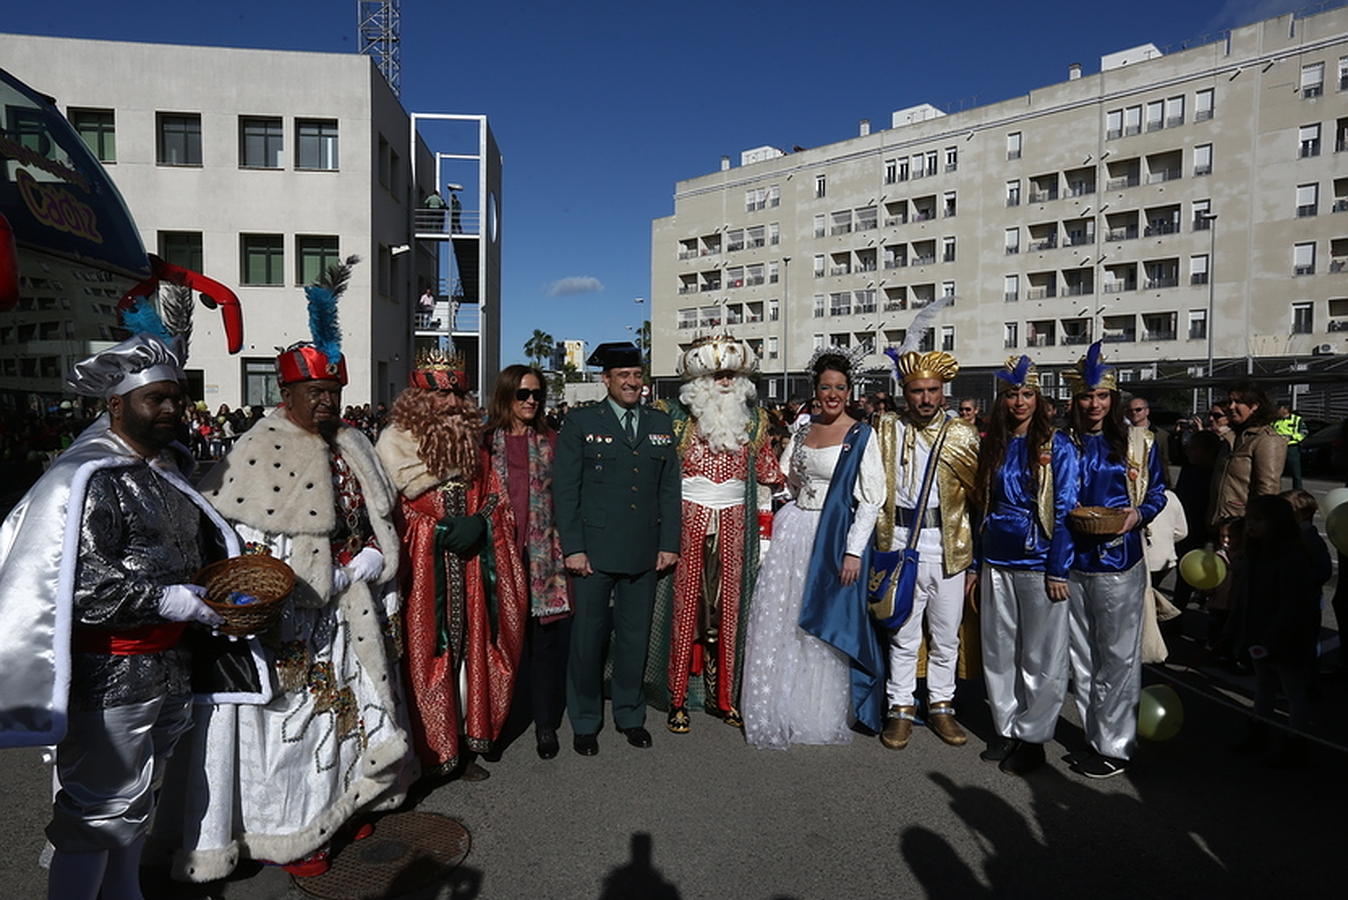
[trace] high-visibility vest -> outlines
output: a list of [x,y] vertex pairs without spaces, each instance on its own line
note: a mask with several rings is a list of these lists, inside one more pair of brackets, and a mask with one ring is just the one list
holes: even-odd
[[1304,440],[1306,436],[1302,417],[1297,414],[1293,413],[1286,417],[1275,420],[1272,424],[1273,430],[1278,434],[1286,437],[1289,446],[1298,444]]

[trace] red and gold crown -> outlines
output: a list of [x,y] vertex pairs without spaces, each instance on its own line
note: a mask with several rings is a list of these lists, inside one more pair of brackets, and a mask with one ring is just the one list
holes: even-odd
[[451,390],[462,393],[467,391],[466,363],[462,355],[435,348],[421,351],[418,355],[415,366],[409,377],[410,386],[427,390]]
[[307,381],[334,380],[345,386],[349,382],[344,356],[338,355],[335,361],[311,343],[303,342],[291,346],[280,353],[276,359],[277,372],[279,384],[283,386]]

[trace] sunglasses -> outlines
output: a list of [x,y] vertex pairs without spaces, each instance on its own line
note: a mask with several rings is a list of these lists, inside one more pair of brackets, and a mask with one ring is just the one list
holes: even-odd
[[522,402],[528,400],[531,396],[536,403],[543,404],[545,397],[545,391],[541,388],[532,390],[521,388],[516,390],[515,395],[515,399]]

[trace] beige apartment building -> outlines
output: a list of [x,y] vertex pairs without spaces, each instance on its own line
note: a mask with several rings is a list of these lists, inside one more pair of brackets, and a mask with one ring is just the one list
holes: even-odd
[[1336,403],[1330,374],[1348,355],[1348,8],[1300,18],[1290,14],[1233,30],[1221,41],[1163,54],[1151,44],[1103,57],[1095,75],[1065,63],[1066,80],[999,103],[948,114],[926,104],[894,112],[890,128],[873,131],[864,119],[856,138],[787,154],[770,146],[744,152],[739,165],[677,183],[673,215],[654,220],[652,230],[652,370],[657,382],[672,381],[677,353],[700,335],[723,328],[754,343],[763,358],[763,395],[775,399],[807,393],[806,362],[819,344],[873,347],[871,388],[887,381],[887,360],[877,351],[901,341],[916,311],[946,293],[956,300],[939,314],[925,344],[954,352],[965,368],[954,390],[991,397],[993,371],[1011,354],[1027,353],[1048,370],[1048,384],[1098,336],[1127,382],[1191,387],[1212,366],[1218,378],[1276,374],[1275,393],[1284,396],[1296,377],[1278,374],[1307,371],[1298,401],[1304,405]]

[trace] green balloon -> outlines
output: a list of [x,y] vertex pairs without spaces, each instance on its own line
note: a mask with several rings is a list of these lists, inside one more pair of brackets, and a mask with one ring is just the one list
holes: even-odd
[[1215,551],[1204,549],[1194,549],[1185,554],[1181,559],[1179,565],[1180,576],[1196,590],[1207,591],[1217,588],[1227,577],[1227,564]]
[[1330,512],[1326,519],[1325,529],[1331,543],[1337,548],[1340,553],[1348,554],[1348,503],[1343,503]]
[[1137,733],[1143,739],[1156,742],[1166,741],[1176,736],[1181,729],[1184,717],[1183,707],[1180,698],[1173,688],[1168,685],[1162,684],[1148,686],[1141,691],[1139,707]]

